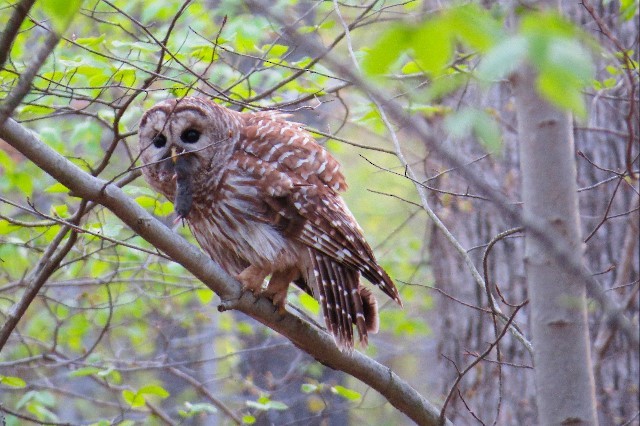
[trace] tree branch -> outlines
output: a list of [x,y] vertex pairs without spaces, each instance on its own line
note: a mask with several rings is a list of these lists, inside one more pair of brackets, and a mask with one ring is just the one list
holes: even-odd
[[9,20],[5,29],[0,37],[0,68],[4,67],[6,61],[9,56],[13,42],[18,34],[19,29],[27,14],[35,2],[35,0],[21,0],[15,7],[14,12]]
[[0,126],[4,123],[6,119],[10,117],[16,108],[28,93],[31,88],[31,84],[37,73],[57,44],[60,39],[60,35],[54,31],[50,31],[45,40],[39,47],[28,66],[21,74],[17,84],[11,92],[0,106]]

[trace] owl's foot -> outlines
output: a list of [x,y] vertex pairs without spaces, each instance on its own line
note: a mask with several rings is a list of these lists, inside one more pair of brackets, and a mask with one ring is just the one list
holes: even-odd
[[270,299],[281,316],[286,312],[287,295],[288,287],[291,282],[299,277],[299,271],[293,268],[282,271],[277,271],[273,273],[266,289],[263,294]]
[[268,288],[263,292],[263,295],[271,300],[274,306],[275,310],[282,316],[286,311],[287,296],[287,292],[286,288],[282,291],[273,291]]
[[243,291],[249,291],[255,295],[259,295],[262,291],[262,287],[264,280],[269,273],[269,272],[259,267],[251,265],[245,269],[240,273],[235,276],[241,282]]

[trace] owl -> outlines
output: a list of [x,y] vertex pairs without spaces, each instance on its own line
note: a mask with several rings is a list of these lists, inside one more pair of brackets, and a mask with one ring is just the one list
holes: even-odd
[[271,111],[239,113],[202,98],[187,97],[162,101],[144,113],[139,124],[139,145],[143,176],[152,187],[173,202],[178,217],[184,219],[203,250],[241,283],[244,290],[267,296],[279,310],[284,311],[289,284],[293,283],[318,300],[328,329],[341,349],[353,349],[354,339],[353,325],[357,329],[361,345],[366,347],[369,333],[377,333],[379,325],[377,301],[371,291],[360,282],[361,275],[402,306],[399,293],[389,276],[378,264],[359,226],[340,195],[347,186],[338,162],[298,124],[286,120],[286,115]]

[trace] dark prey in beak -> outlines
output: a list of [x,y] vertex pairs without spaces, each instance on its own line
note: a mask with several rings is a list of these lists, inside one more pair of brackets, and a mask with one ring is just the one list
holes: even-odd
[[181,219],[186,218],[191,209],[193,200],[192,183],[191,179],[189,159],[187,155],[178,155],[175,161],[175,171],[177,180],[176,185],[176,191],[174,205],[175,210]]

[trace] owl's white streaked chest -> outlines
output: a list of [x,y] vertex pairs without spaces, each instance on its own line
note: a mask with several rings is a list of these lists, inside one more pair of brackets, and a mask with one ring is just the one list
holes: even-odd
[[200,245],[215,260],[222,262],[223,258],[228,258],[232,253],[240,262],[255,265],[262,265],[271,269],[283,269],[297,263],[299,254],[292,245],[271,223],[271,213],[261,200],[263,195],[257,186],[251,184],[251,178],[241,173],[223,173],[217,181],[210,181],[207,187],[198,191],[194,199],[194,209],[188,218],[188,222],[195,237]]

